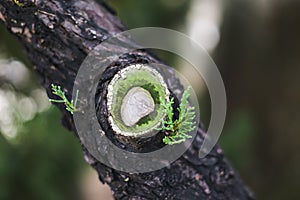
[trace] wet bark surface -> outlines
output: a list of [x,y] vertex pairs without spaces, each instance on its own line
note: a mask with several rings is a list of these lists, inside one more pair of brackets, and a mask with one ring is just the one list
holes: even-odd
[[[51,83],[62,85],[68,98],[71,99],[73,86],[76,74],[83,60],[93,48],[113,34],[125,30],[125,28],[112,10],[103,2],[76,0],[63,1],[59,0],[49,0],[45,1],[39,0],[21,1],[25,6],[19,6],[11,0],[0,0],[0,21],[10,32],[18,37],[34,67],[41,78],[41,84],[47,91],[50,98],[54,98],[50,90]],[[140,174],[130,174],[117,171],[104,165],[91,156],[87,149],[82,145],[85,160],[98,172],[101,182],[106,183],[111,187],[115,199],[253,199],[252,194],[247,188],[225,158],[223,153],[219,146],[215,146],[212,152],[204,158],[199,159],[198,155],[205,133],[202,128],[198,126],[197,135],[191,146],[183,156],[169,166],[157,171]],[[161,62],[146,51],[137,51],[125,55],[118,60],[118,66],[122,66],[143,61]],[[65,110],[64,105],[56,104],[64,114],[62,121],[63,125],[77,135],[71,114]],[[106,76],[111,76],[121,68],[112,66],[110,75],[108,71]],[[100,114],[104,114],[103,107],[100,102],[95,106]],[[118,51],[117,47],[111,46],[110,52]],[[136,150],[136,146],[128,145],[127,149]],[[103,95],[105,91],[99,91],[97,95]],[[118,140],[111,136],[111,140]]]

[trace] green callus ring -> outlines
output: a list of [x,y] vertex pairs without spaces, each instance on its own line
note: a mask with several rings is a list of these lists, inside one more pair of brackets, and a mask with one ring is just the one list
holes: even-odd
[[152,67],[148,65],[137,64],[135,65],[131,65],[119,71],[110,82],[108,86],[107,101],[108,113],[109,115],[108,120],[115,133],[127,136],[137,137],[142,136],[151,136],[152,134],[157,132],[157,129],[160,125],[161,119],[165,116],[164,109],[161,105],[159,99],[161,97],[169,101],[169,97],[170,93],[164,80],[160,73]]

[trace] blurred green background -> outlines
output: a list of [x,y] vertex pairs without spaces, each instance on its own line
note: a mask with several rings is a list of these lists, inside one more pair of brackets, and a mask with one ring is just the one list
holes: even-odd
[[[243,180],[255,193],[258,199],[280,200],[285,199],[300,199],[300,103],[300,1],[296,0],[165,0],[146,1],[126,0],[121,1],[109,0],[108,2],[116,11],[128,28],[148,26],[156,26],[170,28],[186,33],[206,48],[218,66],[224,79],[228,100],[228,111],[226,125],[219,141],[231,163],[239,172]],[[60,112],[49,104],[45,91],[39,86],[39,80],[17,40],[7,32],[4,27],[0,25],[0,190],[0,200],[13,199],[47,199],[51,200],[70,199],[111,199],[108,187],[101,186],[97,179],[97,175],[84,163],[79,142],[75,137],[60,125]],[[199,93],[202,121],[208,126],[210,115],[210,102],[206,87],[201,80],[188,76]],[[184,74],[188,74],[186,63],[176,56],[166,52],[156,51],[160,56]]]

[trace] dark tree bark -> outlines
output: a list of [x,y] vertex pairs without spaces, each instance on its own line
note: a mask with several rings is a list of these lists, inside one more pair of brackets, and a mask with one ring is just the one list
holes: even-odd
[[[51,98],[50,83],[62,85],[68,97],[71,97],[74,82],[78,68],[89,52],[96,46],[112,34],[125,30],[125,28],[112,10],[103,2],[76,0],[63,1],[59,0],[49,0],[45,1],[39,0],[21,1],[25,6],[19,6],[11,0],[0,0],[0,21],[12,34],[16,35],[25,48],[27,54],[35,69],[41,77],[41,83]],[[117,171],[102,164],[92,157],[83,145],[82,146],[85,160],[98,172],[101,182],[106,183],[111,187],[115,199],[253,199],[252,195],[225,158],[219,146],[215,146],[212,152],[203,159],[199,159],[198,152],[203,140],[205,133],[199,126],[196,138],[186,153],[168,167],[152,172],[141,174],[130,174]],[[120,66],[130,63],[137,63],[143,60],[161,62],[146,51],[137,51],[128,54],[119,60]],[[63,125],[77,135],[71,114],[65,110],[64,105],[56,104],[64,114],[62,121]],[[118,49],[110,49],[115,52]]]

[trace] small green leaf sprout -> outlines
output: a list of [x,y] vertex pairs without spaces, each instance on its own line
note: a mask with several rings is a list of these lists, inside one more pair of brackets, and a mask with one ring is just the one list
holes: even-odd
[[162,121],[162,125],[158,130],[164,131],[166,135],[163,139],[163,142],[168,145],[172,145],[181,143],[186,141],[186,139],[192,138],[192,136],[187,134],[191,132],[196,129],[195,114],[195,108],[188,105],[188,99],[190,95],[190,91],[191,87],[189,85],[188,88],[185,90],[181,99],[181,103],[177,109],[179,113],[178,120],[177,118],[174,122],[173,120],[173,116],[174,114],[172,105],[174,104],[174,98],[173,98],[168,102],[165,101],[165,99],[161,98],[160,99],[161,104],[165,110],[166,116]]
[[13,0],[13,1],[17,6],[22,7],[24,6],[24,3],[23,3],[18,0]]
[[66,108],[66,110],[70,112],[72,114],[77,111],[76,104],[77,104],[78,96],[79,91],[77,89],[76,94],[75,100],[71,100],[71,102],[69,101],[65,95],[65,94],[62,90],[60,86],[52,84],[51,83],[52,90],[52,94],[53,94],[61,98],[60,100],[53,99],[49,99],[50,102],[63,103],[65,104]]

